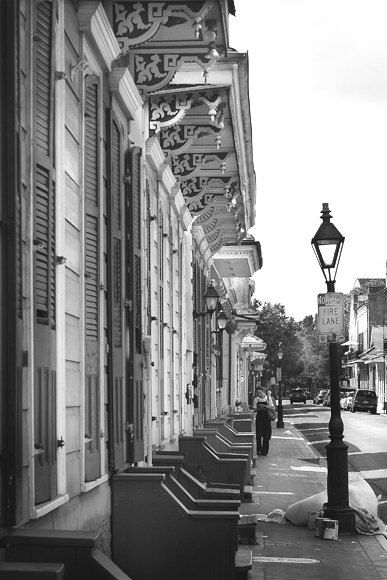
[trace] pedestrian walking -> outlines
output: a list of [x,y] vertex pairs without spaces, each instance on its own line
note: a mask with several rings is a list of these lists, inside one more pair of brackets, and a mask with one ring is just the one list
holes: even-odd
[[262,390],[258,390],[254,399],[253,407],[256,412],[256,430],[257,452],[258,455],[267,456],[269,449],[269,442],[272,434],[271,421],[268,411],[268,400],[266,395]]

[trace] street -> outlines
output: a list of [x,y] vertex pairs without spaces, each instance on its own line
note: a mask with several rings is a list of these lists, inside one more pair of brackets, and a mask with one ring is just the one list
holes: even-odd
[[[379,516],[387,524],[387,415],[372,415],[368,413],[342,411],[341,415],[344,423],[344,440],[348,445],[348,465],[349,471],[356,471],[360,473],[373,489],[376,495],[381,497],[379,503]],[[305,405],[301,404],[290,405],[289,401],[284,400],[284,418],[296,425],[305,438],[317,453],[325,459],[326,455],[325,447],[329,441],[328,425],[330,417],[330,408],[314,405],[309,402]]]

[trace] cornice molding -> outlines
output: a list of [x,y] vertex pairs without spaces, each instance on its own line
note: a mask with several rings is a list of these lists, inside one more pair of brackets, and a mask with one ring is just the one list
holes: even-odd
[[159,172],[161,166],[165,161],[165,157],[158,140],[156,136],[154,136],[147,139],[146,144],[146,154],[147,160],[149,164],[154,171]]
[[133,80],[131,75],[126,67],[113,68],[109,75],[109,82],[112,92],[118,99],[125,108],[127,113],[130,117],[132,121],[137,110],[143,106],[143,100]]
[[181,210],[179,216],[179,220],[184,230],[187,231],[189,230],[192,223],[193,218],[188,209],[185,205]]
[[208,269],[213,266],[213,261],[210,249],[207,241],[202,227],[198,225],[194,225],[192,228],[192,237],[196,240],[197,246],[197,251],[199,255],[202,259],[204,264],[206,265]]
[[169,165],[164,162],[164,166],[160,168],[161,172],[161,180],[164,187],[168,194],[169,195],[176,184],[176,179],[172,172],[172,171]]
[[230,92],[230,108],[234,123],[234,129],[235,147],[240,174],[241,190],[244,200],[246,220],[246,231],[253,225],[252,218],[253,209],[251,206],[251,200],[249,188],[249,178],[247,166],[245,137],[243,125],[242,107],[239,80],[238,66],[235,62],[232,66],[232,74],[233,80]]
[[115,36],[106,13],[101,2],[92,0],[81,0],[78,11],[79,31],[84,32],[87,37],[96,47],[100,53],[107,70],[111,70],[112,62],[120,55],[120,50],[118,42]]

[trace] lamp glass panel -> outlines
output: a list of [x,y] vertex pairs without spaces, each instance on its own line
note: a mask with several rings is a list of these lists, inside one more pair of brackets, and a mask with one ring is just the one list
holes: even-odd
[[332,268],[335,266],[335,262],[337,254],[336,251],[338,245],[337,241],[336,243],[329,242],[322,244],[320,242],[318,246],[323,260],[323,267],[328,268]]
[[213,312],[216,308],[217,304],[218,296],[205,296],[206,306],[207,310]]
[[217,318],[217,324],[219,329],[222,330],[226,327],[228,319],[227,318],[226,314],[222,311],[223,312],[220,312]]

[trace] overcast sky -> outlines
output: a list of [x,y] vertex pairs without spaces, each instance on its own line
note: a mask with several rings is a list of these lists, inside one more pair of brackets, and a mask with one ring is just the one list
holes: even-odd
[[317,293],[326,291],[325,283],[310,244],[311,239],[321,223],[320,214],[323,202],[328,202],[333,216],[333,222],[346,239],[337,276],[336,291],[348,293],[357,277],[385,277],[387,253],[386,233],[387,225],[387,0],[236,0],[236,18],[230,17],[230,45],[240,51],[249,53],[250,98],[253,132],[254,161],[257,180],[256,225],[252,232],[262,245],[263,267],[255,276],[257,299],[284,303],[288,314],[299,320],[317,311]]

